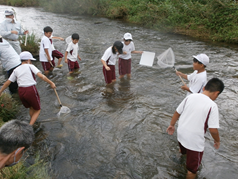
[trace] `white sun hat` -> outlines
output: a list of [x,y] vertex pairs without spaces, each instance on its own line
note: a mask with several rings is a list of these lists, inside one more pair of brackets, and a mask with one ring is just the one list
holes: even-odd
[[124,39],[127,40],[133,40],[132,37],[133,36],[129,33],[125,33],[124,35]]
[[27,51],[23,51],[25,52],[21,52],[20,55],[20,59],[23,60],[29,60],[29,59],[34,61],[37,59],[33,58],[33,57],[31,53]]

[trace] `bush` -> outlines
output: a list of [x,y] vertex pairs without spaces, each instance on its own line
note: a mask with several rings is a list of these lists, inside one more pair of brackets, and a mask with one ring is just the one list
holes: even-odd
[[6,122],[10,120],[15,118],[17,113],[18,113],[19,109],[19,105],[17,101],[12,98],[10,94],[4,93],[0,96],[0,119],[4,122]]
[[34,164],[30,166],[26,167],[27,163],[26,162],[22,160],[16,165],[12,167],[8,167],[4,168],[0,171],[0,179],[24,179],[28,178],[33,179],[49,179],[51,178],[48,173],[48,167],[46,163],[42,160],[41,161],[40,156],[37,152]]
[[27,42],[25,47],[26,34],[25,36],[20,36],[21,46],[22,51],[28,51],[32,53],[32,55],[38,55],[39,53],[39,43],[37,42],[40,42],[40,39],[36,39],[36,35],[33,33],[29,34],[27,36]]

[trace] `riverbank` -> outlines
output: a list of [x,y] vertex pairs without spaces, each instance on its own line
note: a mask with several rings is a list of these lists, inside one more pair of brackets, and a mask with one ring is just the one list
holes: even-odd
[[202,0],[196,1],[192,0],[180,1],[181,0],[166,1],[152,0],[154,1],[144,0],[129,0],[125,1],[121,0],[70,0],[66,1],[56,0],[52,1],[42,0],[33,0],[29,1],[23,0],[0,0],[0,4],[3,4],[15,6],[28,6],[30,5],[43,7],[45,10],[57,13],[66,13],[78,15],[84,15],[101,16],[116,19],[122,19],[128,22],[137,24],[146,27],[158,30],[161,32],[166,32],[186,35],[204,40],[208,40],[231,43],[238,43],[238,10],[238,5],[235,1],[229,0],[216,0],[206,1]]

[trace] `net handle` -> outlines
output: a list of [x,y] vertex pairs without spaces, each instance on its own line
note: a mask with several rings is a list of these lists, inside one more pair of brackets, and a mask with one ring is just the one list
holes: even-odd
[[[181,80],[184,85],[185,87],[186,85],[186,84],[180,75],[177,76],[179,76]],[[173,66],[174,69],[177,73],[177,68],[176,70],[175,66]]]

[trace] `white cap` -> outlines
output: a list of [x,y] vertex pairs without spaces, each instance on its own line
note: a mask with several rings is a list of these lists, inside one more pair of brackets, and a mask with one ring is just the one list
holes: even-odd
[[205,54],[198,54],[200,55],[193,56],[193,57],[206,66],[209,64],[209,57]]
[[14,15],[14,12],[11,10],[5,10],[5,14],[4,12],[5,16],[11,15]]
[[33,58],[32,54],[30,52],[26,51],[22,52],[20,54],[20,59],[23,60],[30,60],[28,59],[32,60],[36,60],[37,59]]
[[127,40],[133,40],[132,37],[133,36],[129,33],[125,33],[124,35],[124,39]]

